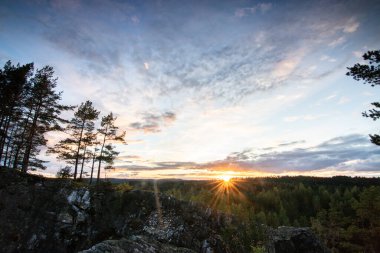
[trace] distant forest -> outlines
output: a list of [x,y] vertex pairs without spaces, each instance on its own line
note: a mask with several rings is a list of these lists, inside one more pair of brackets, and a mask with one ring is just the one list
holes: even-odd
[[[330,178],[310,177],[285,177],[234,179],[228,184],[219,180],[211,181],[196,181],[162,180],[156,181],[158,188],[162,193],[170,195],[180,200],[196,202],[235,215],[244,221],[250,229],[247,233],[247,240],[258,237],[259,241],[246,243],[253,245],[259,245],[265,241],[263,228],[260,224],[276,227],[280,226],[311,227],[333,252],[380,252],[380,178],[366,178],[338,176]],[[153,182],[149,183],[141,180],[127,180],[128,184],[135,188],[154,191]]]

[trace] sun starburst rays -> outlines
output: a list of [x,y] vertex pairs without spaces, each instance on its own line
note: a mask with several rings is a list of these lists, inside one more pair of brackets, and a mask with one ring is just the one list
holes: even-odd
[[213,197],[211,201],[210,206],[215,209],[220,209],[227,212],[227,213],[231,213],[231,207],[233,203],[239,203],[242,201],[247,201],[244,195],[239,189],[239,179],[234,178],[230,175],[222,175],[216,180],[212,182],[213,186],[211,190],[213,194]]

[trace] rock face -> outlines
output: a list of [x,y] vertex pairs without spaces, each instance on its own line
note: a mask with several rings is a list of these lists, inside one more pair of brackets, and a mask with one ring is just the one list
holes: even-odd
[[280,227],[279,228],[270,232],[268,243],[268,253],[277,253],[281,252],[296,253],[327,253],[331,251],[324,247],[309,228]]
[[[143,252],[179,252],[188,253],[192,252],[213,253],[248,252],[252,251],[241,240],[246,237],[244,225],[233,218],[216,211],[190,203],[177,200],[168,196],[139,190],[125,191],[116,191],[111,186],[106,184],[93,188],[68,181],[52,180],[0,170],[0,251],[5,253],[18,252],[55,252],[59,253],[74,252],[92,253]],[[294,252],[325,252],[311,231],[278,229],[271,232],[271,239],[273,243],[268,245],[269,253]],[[303,249],[314,249],[314,251],[301,251]],[[157,208],[156,201],[160,203]],[[230,236],[226,236],[226,230]]]
[[197,251],[185,248],[178,247],[168,244],[162,243],[149,237],[143,236],[131,236],[131,237],[118,240],[108,240],[95,245],[88,250],[80,251],[80,253],[102,253],[106,252],[121,253],[154,253],[158,252],[175,253],[196,253]]

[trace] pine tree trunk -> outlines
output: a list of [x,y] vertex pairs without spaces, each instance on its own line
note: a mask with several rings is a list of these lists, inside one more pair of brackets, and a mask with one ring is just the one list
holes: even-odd
[[27,141],[27,144],[25,149],[25,153],[23,158],[22,167],[22,172],[25,173],[26,173],[29,166],[29,163],[30,155],[33,143],[33,139],[36,131],[38,116],[39,118],[39,113],[41,105],[38,105],[38,106],[35,113],[33,118],[33,122],[31,127]]
[[11,148],[9,153],[10,155],[8,161],[7,167],[9,168],[13,168],[14,159],[15,157],[15,153],[17,145],[17,141],[16,139],[18,138],[17,134],[20,128],[20,126],[19,124],[15,124],[17,125],[13,128],[12,137],[12,144],[10,145],[10,149]]
[[1,113],[0,127],[0,131],[1,130],[3,125],[4,119],[5,117],[3,113]]
[[96,154],[94,151],[93,156],[92,166],[91,168],[90,183],[89,182],[90,186],[92,184],[93,174],[95,163],[96,158]]
[[13,160],[12,160],[14,153],[14,146],[16,145],[12,144],[10,154],[8,161],[7,167],[10,168],[12,168]]
[[[1,143],[4,135],[3,134],[3,124],[6,117],[3,113],[1,116],[0,125],[0,146],[1,148]],[[1,159],[1,154],[0,156],[0,161]],[[1,149],[0,151],[1,153]]]
[[13,169],[17,169],[18,162],[19,156],[19,152],[21,148],[21,144],[20,144],[16,146],[16,150],[14,156],[13,165]]
[[75,164],[74,171],[74,180],[76,180],[77,174],[77,170],[79,159],[80,146],[82,141],[82,137],[85,123],[85,120],[83,120],[82,127],[81,126],[81,131],[78,143],[78,148],[77,148]]
[[84,149],[83,155],[82,162],[81,166],[80,179],[82,179],[82,177],[84,165],[86,153],[86,150],[87,146],[85,146]]
[[97,185],[99,182],[100,178],[100,174],[101,164],[103,151],[106,140],[108,128],[108,126],[107,124],[104,134],[103,144],[102,145],[100,154],[99,159],[98,171],[97,178]]
[[1,162],[3,157],[5,144],[7,138],[9,126],[10,121],[10,117],[8,117],[5,122],[5,124],[2,135],[0,141],[0,160]]
[[104,146],[104,143],[103,143],[100,154],[99,158],[98,169],[97,175],[97,179],[96,183],[98,184],[100,179],[100,173],[101,165],[102,157],[101,159]]
[[[25,136],[26,136],[27,127],[29,120],[32,115],[32,108],[31,108],[28,113],[28,115],[25,120],[25,124],[23,127],[23,131],[21,135],[21,139],[17,145],[16,146],[16,151],[14,156],[13,169],[17,169],[18,165],[20,151],[24,145]],[[21,126],[22,128],[22,125]]]
[[13,136],[14,130],[14,128],[12,128],[12,129],[9,136],[8,135],[6,139],[8,139],[7,144],[6,142],[5,156],[3,162],[3,166],[5,167],[7,166],[7,162],[9,158],[10,160],[9,148],[11,144],[11,140]]

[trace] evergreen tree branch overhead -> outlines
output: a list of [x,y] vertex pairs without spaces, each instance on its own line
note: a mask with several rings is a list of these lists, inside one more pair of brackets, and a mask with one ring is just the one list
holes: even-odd
[[[362,64],[358,63],[353,66],[348,68],[349,72],[346,73],[347,76],[352,76],[354,80],[360,81],[364,81],[365,84],[369,84],[373,87],[380,84],[380,50],[376,50],[374,51],[370,51],[366,52],[363,56],[364,61],[369,62],[366,64]],[[380,118],[380,102],[374,102],[370,104],[374,106],[374,108],[362,113],[363,116],[370,118],[375,121]],[[376,145],[380,145],[380,134],[370,134],[370,139],[372,143]]]
[[374,51],[369,51],[367,52],[362,56],[364,60],[368,62],[368,64],[362,64],[358,63],[353,66],[348,68],[350,70],[347,73],[348,76],[352,76],[355,80],[360,81],[364,81],[364,83],[369,83],[372,87],[380,84],[380,50],[376,50]]

